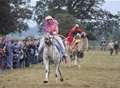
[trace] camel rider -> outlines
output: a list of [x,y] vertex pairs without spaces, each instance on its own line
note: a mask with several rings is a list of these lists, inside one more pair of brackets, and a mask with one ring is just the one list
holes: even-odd
[[[59,33],[58,24],[57,20],[56,20],[51,16],[47,16],[46,18],[45,16],[45,20],[44,31],[45,33],[49,33],[50,35],[54,36],[54,43],[61,55],[62,55],[63,59],[65,59],[65,63],[66,61],[65,48],[62,40],[60,36],[59,38],[59,34],[57,33]],[[44,38],[43,38],[40,43],[41,43],[39,47],[39,51],[40,51],[44,43],[43,40],[44,42]]]

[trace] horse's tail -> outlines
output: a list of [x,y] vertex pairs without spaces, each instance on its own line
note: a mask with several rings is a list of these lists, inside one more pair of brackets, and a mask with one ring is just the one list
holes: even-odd
[[83,39],[83,42],[84,46],[83,44],[84,50],[88,50],[89,45],[87,36],[86,38]]

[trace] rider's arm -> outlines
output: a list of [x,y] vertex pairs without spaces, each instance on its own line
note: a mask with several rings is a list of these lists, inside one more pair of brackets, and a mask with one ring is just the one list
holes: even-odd
[[59,33],[58,25],[56,25],[54,30],[53,33],[55,35]]
[[76,27],[77,26],[74,26],[71,31],[71,32],[75,31]]
[[58,24],[56,27],[56,33],[58,34],[59,33]]
[[74,48],[75,43],[75,39],[74,37],[71,45],[72,45],[72,48]]

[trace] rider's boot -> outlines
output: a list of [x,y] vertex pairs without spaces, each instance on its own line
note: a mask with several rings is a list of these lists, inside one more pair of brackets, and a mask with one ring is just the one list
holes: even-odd
[[63,59],[66,65],[67,63],[67,55],[66,57],[64,54]]

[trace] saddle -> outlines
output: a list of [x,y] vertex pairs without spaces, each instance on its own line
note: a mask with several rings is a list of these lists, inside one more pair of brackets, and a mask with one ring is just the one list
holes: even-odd
[[80,39],[76,39],[74,43],[75,45],[79,43],[80,41]]
[[76,39],[73,41],[72,48],[72,49],[76,49],[74,48],[76,47],[79,42],[80,44],[80,39]]

